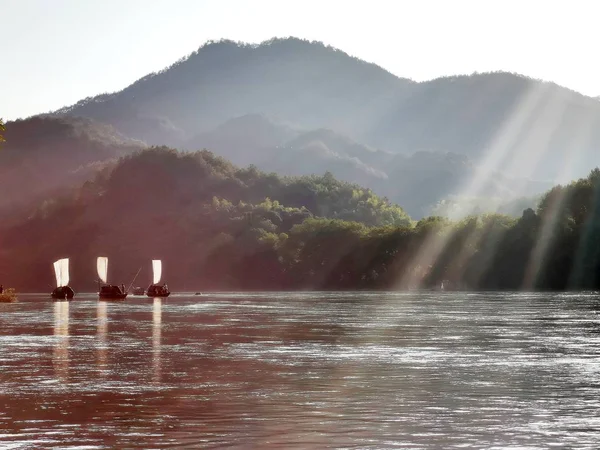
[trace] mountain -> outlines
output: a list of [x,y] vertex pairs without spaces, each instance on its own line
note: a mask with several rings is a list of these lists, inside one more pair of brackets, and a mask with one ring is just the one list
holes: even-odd
[[231,118],[251,113],[263,113],[309,128],[326,127],[342,131],[370,130],[369,122],[392,106],[414,82],[400,79],[377,66],[351,57],[343,52],[319,43],[290,38],[286,39],[274,39],[257,46],[226,41],[212,42],[205,45],[196,52],[161,72],[148,75],[120,92],[86,99],[73,106],[62,109],[59,113],[90,117],[113,125],[127,135],[153,143],[178,145],[200,132],[209,130]]
[[[408,156],[389,153],[359,143],[348,137],[328,129],[307,130],[272,120],[263,115],[251,114],[229,120],[208,132],[198,134],[185,146],[189,149],[207,148],[241,166],[256,165],[260,170],[291,176],[331,173],[337,178],[366,187],[398,204],[403,205],[409,214],[419,218],[431,212],[431,208],[439,202],[459,192],[462,179],[473,176],[475,169],[467,157],[459,155],[423,152]],[[86,118],[40,116],[7,124],[7,140],[0,153],[0,187],[13,194],[0,200],[0,207],[5,213],[12,207],[20,207],[27,215],[35,201],[54,197],[63,190],[93,179],[102,168],[106,172],[122,156],[130,154],[145,147],[145,143],[126,138],[111,126]],[[495,176],[485,194],[513,197],[510,186],[515,183],[502,181],[501,176]]]
[[[464,154],[419,151],[411,155],[396,154],[380,150],[357,142],[349,137],[328,129],[306,130],[277,122],[263,115],[251,114],[229,120],[208,132],[198,134],[185,146],[190,149],[207,148],[241,166],[252,164],[265,171],[288,175],[321,174],[328,171],[338,178],[365,186],[399,204],[413,217],[420,218],[431,213],[433,207],[441,201],[460,194],[466,181],[474,178],[479,172],[477,165]],[[478,191],[481,200],[477,203],[483,207],[490,202],[482,197],[500,197],[511,201],[523,192],[538,193],[548,189],[551,185],[503,175],[497,171],[490,174]],[[478,207],[471,201],[467,213]]]
[[[132,278],[138,268],[157,256],[164,260],[166,280],[176,285],[223,289],[284,286],[287,275],[277,250],[288,238],[294,227],[309,218],[322,217],[339,221],[355,221],[364,225],[393,228],[411,226],[411,219],[401,208],[359,186],[337,180],[331,174],[293,178],[261,173],[254,168],[241,169],[207,151],[182,153],[166,148],[150,148],[122,158],[108,169],[107,174],[41,203],[28,217],[0,222],[0,273],[16,287],[22,289],[45,289],[52,280],[51,262],[65,255],[72,257],[72,281],[78,289],[93,289],[95,276],[95,257],[105,255],[111,259],[111,279],[119,283]],[[286,255],[293,260],[294,253]]]
[[248,114],[225,121],[213,129],[195,135],[182,146],[188,150],[209,149],[241,166],[253,165],[262,165],[263,161],[272,157],[275,149],[296,136],[300,133],[300,129],[282,123],[278,123],[262,114]]
[[494,169],[527,178],[562,181],[586,173],[589,168],[600,163],[600,102],[554,84],[504,72],[447,77],[420,83],[398,77],[373,64],[367,63],[321,43],[290,38],[269,40],[257,46],[229,41],[209,42],[194,53],[160,72],[147,75],[120,92],[89,98],[61,110],[57,114],[89,117],[112,125],[126,135],[153,144],[184,145],[200,133],[208,132],[230,119],[250,114],[264,114],[281,122],[307,130],[327,128],[368,146],[392,153],[411,154],[418,151],[466,154],[477,164],[495,163]]
[[407,149],[443,150],[467,155],[479,162],[491,154],[500,160],[497,169],[508,171],[520,176],[530,176],[541,179],[569,179],[585,173],[600,162],[597,149],[600,144],[600,103],[596,100],[552,83],[537,80],[514,74],[500,72],[465,76],[446,77],[414,85],[410,96],[405,97],[384,119],[379,121],[363,139],[381,147],[403,151]]
[[53,191],[78,185],[89,178],[112,160],[146,147],[143,142],[126,138],[111,126],[86,118],[56,117],[46,117],[40,116],[6,123],[5,141],[0,150],[0,191],[11,194],[0,197],[0,210],[26,203],[40,197],[48,197]]

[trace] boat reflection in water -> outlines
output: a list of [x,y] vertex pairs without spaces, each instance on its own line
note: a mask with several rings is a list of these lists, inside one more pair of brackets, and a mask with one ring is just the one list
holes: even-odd
[[153,303],[153,311],[152,315],[153,319],[152,336],[152,348],[153,382],[160,382],[161,376],[161,338],[162,316],[162,300],[159,298],[154,298]]
[[53,364],[56,376],[61,381],[68,381],[69,367],[69,301],[60,301],[54,303],[54,339],[55,337],[53,352]]
[[97,302],[97,339],[98,337],[97,346],[97,367],[100,375],[105,376],[107,371],[107,332],[108,328],[107,311],[108,306],[106,302]]

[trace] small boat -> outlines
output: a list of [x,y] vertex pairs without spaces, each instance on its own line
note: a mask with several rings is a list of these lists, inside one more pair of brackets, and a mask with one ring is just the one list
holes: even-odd
[[120,286],[108,284],[107,277],[108,257],[97,257],[97,271],[100,281],[105,284],[100,285],[99,292],[99,298],[103,300],[123,300],[127,297],[127,293],[123,284]]
[[133,295],[140,296],[144,295],[145,293],[145,292],[144,288],[140,287],[134,287],[132,290]]
[[0,293],[0,303],[9,303],[16,302],[18,298],[16,293],[14,289],[12,288],[7,288],[2,290],[2,293]]
[[69,300],[73,298],[75,294],[73,289],[69,285],[69,258],[64,258],[57,261],[53,263],[55,274],[57,287],[53,291],[51,294],[51,298],[62,300],[67,299]]
[[146,291],[146,295],[149,297],[167,297],[171,294],[166,284],[160,285],[159,284],[162,274],[162,260],[152,260],[153,278],[153,284],[150,285]]

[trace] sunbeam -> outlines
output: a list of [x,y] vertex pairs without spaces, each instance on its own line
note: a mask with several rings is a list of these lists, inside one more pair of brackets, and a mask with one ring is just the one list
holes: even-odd
[[[542,222],[535,245],[531,253],[524,276],[522,288],[529,291],[535,287],[541,270],[548,255],[548,252],[553,241],[553,235],[556,228],[562,212],[568,199],[568,189],[559,187],[553,190],[553,196],[549,199],[549,203],[544,211],[541,211],[541,218]],[[566,151],[566,156],[561,172],[558,174],[557,179],[573,179],[577,166],[577,158],[583,154],[582,150],[590,140],[594,124],[593,117],[586,115],[586,120],[580,123],[569,147]],[[585,250],[580,247],[578,254]]]
[[[495,136],[479,168],[471,179],[461,190],[461,196],[476,196],[485,189],[491,178],[513,152],[527,125],[532,119],[539,105],[543,103],[549,87],[545,83],[531,88],[516,105],[499,132]],[[445,249],[450,239],[454,236],[453,232],[436,232],[429,234],[408,267],[401,276],[395,288],[417,288],[422,287],[423,278],[422,271],[429,271]]]

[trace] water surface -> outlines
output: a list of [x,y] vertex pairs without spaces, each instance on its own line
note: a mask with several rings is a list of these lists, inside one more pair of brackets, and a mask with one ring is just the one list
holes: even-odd
[[600,447],[600,298],[591,294],[340,293],[175,295],[166,300],[130,297],[123,303],[99,302],[94,295],[80,295],[72,302],[52,302],[44,295],[21,295],[18,304],[0,304],[0,446],[8,448],[165,448],[169,447],[300,448],[497,448]]

